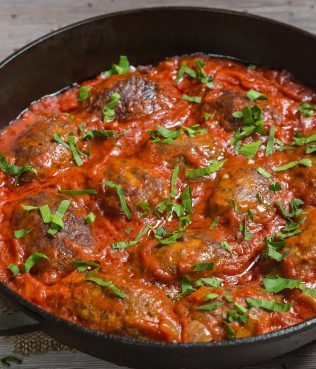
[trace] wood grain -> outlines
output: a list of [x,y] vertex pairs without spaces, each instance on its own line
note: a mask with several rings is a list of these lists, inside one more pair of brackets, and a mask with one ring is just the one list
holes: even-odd
[[[196,5],[245,11],[283,21],[307,30],[316,34],[316,0],[201,0],[197,1],[191,0],[178,0],[172,1],[162,0],[49,0],[0,0],[0,61],[14,51],[35,39],[51,31],[83,19],[109,12],[132,8],[156,6],[161,5]],[[84,369],[88,368],[101,369],[119,369],[115,365],[96,359],[82,353],[62,352],[54,352],[23,358],[23,364],[18,367],[22,369]],[[316,342],[294,352],[264,364],[247,367],[247,369],[316,369]],[[12,354],[12,343],[10,339],[0,340],[0,357]],[[232,364],[232,369],[237,369]],[[295,44],[292,51],[295,52]]]

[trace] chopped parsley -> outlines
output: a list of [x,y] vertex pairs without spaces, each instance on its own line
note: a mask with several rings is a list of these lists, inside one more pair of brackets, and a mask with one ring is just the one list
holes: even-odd
[[171,198],[175,198],[177,194],[177,187],[176,189],[175,185],[177,181],[178,176],[180,168],[179,166],[176,166],[173,171],[170,183],[171,186],[170,195]]
[[258,140],[260,141],[254,141],[250,143],[242,145],[239,149],[239,153],[245,156],[249,159],[251,159],[256,155],[258,150],[262,143],[262,141]]
[[90,130],[86,132],[85,133],[82,138],[84,140],[92,139],[95,138],[99,137],[102,138],[106,138],[115,137],[115,133],[113,130],[109,130],[103,129],[101,130]]
[[282,188],[281,184],[277,182],[274,182],[272,183],[268,186],[269,190],[274,191],[272,192],[277,192],[281,190]]
[[221,283],[221,280],[219,278],[215,277],[210,277],[206,278],[201,278],[196,281],[195,285],[198,287],[202,286],[215,287],[219,287]]
[[207,132],[209,130],[206,128],[199,128],[200,126],[200,124],[196,124],[190,127],[186,127],[184,125],[183,128],[185,132],[190,138],[194,138],[196,134],[202,134]]
[[18,229],[20,230],[15,230],[14,233],[14,238],[18,239],[23,238],[31,232],[31,229]]
[[212,89],[214,88],[214,79],[212,75],[207,76],[203,68],[205,64],[202,60],[198,59],[195,62],[195,64],[196,70],[193,69],[187,66],[187,62],[186,61],[182,62],[182,63],[178,71],[175,81],[179,83],[183,76],[186,74],[195,79],[198,79],[201,83],[205,84],[207,88]]
[[313,116],[316,109],[316,105],[314,105],[307,103],[303,103],[298,106],[298,110],[303,118],[308,118]]
[[304,204],[304,203],[305,202],[300,199],[293,199],[290,204],[291,211],[290,212],[286,211],[283,205],[280,200],[277,200],[276,203],[278,206],[283,216],[288,219],[295,218],[296,218],[304,213],[305,212],[301,209],[299,207]]
[[191,103],[201,103],[202,99],[202,97],[198,96],[190,96],[186,94],[183,94],[182,97],[183,100]]
[[224,302],[213,302],[215,303],[201,305],[197,307],[195,308],[199,310],[211,311],[216,309],[224,304]]
[[261,167],[257,167],[256,170],[257,172],[266,178],[270,178],[272,175],[263,168]]
[[148,202],[142,201],[137,203],[137,207],[139,207],[141,209],[142,213],[141,217],[144,218],[150,213],[151,209],[150,204]]
[[232,250],[228,242],[226,241],[222,241],[220,245],[221,249],[228,251],[231,255],[232,254]]
[[304,158],[298,161],[293,161],[285,164],[279,167],[275,167],[271,169],[276,172],[283,171],[290,169],[298,165],[301,165],[307,167],[311,167],[312,165],[312,161],[308,158]]
[[82,102],[86,100],[89,96],[89,93],[92,88],[91,86],[81,86],[79,92],[79,101]]
[[152,138],[151,142],[155,143],[160,142],[167,144],[169,144],[173,143],[175,139],[179,137],[181,131],[181,127],[179,127],[175,130],[170,130],[166,128],[159,125],[157,125],[157,130],[149,130],[148,132],[152,137]]
[[37,263],[42,260],[50,261],[49,257],[42,253],[33,253],[28,257],[26,261],[23,265],[23,270],[25,273],[29,273],[36,263]]
[[193,272],[198,272],[209,271],[214,269],[214,263],[212,260],[211,262],[205,263],[195,263],[194,265]]
[[78,195],[96,195],[97,193],[98,192],[94,189],[87,189],[75,190],[71,190],[61,189],[61,188],[58,184],[57,188],[59,193],[75,196]]
[[92,212],[90,212],[85,218],[87,224],[90,224],[94,222],[96,218],[95,214]]
[[268,138],[265,152],[265,156],[268,156],[272,155],[273,151],[275,136],[275,126],[272,125],[270,129]]
[[153,228],[149,225],[146,225],[138,234],[134,239],[135,240],[127,241],[122,241],[114,243],[111,244],[111,248],[116,249],[124,249],[137,244],[148,232],[148,231]]
[[100,268],[100,264],[98,263],[88,261],[78,260],[73,260],[73,262],[78,272],[84,272],[91,271],[95,272],[99,270]]
[[106,287],[108,289],[115,295],[121,298],[125,298],[126,296],[126,294],[124,292],[114,285],[112,281],[107,281],[101,278],[94,276],[88,276],[85,281],[89,281],[95,283],[100,286],[102,287]]
[[266,249],[264,251],[264,257],[266,258],[270,258],[278,262],[281,262],[286,256],[288,252],[280,253],[280,249],[281,250],[286,246],[286,242],[284,240],[276,241],[271,237],[266,237],[265,240]]
[[222,160],[218,161],[214,160],[213,161],[210,166],[194,169],[188,169],[185,174],[185,177],[188,178],[196,178],[211,174],[216,172],[217,171],[225,164],[226,160]]
[[219,216],[215,216],[211,224],[208,229],[211,230],[217,227],[219,218]]
[[121,96],[119,93],[115,92],[111,94],[109,100],[105,106],[104,104],[103,111],[103,121],[106,122],[110,122],[114,120],[115,116],[115,108],[118,106]]
[[246,95],[248,99],[252,101],[259,100],[267,100],[267,97],[262,93],[253,89],[250,89],[247,93]]
[[7,265],[7,269],[10,270],[13,276],[14,277],[18,275],[19,273],[20,275],[20,271],[19,268],[16,264],[12,263],[11,263]]
[[125,215],[128,219],[130,219],[132,218],[132,214],[130,210],[127,205],[124,195],[123,189],[121,184],[116,184],[112,182],[108,181],[103,181],[102,184],[104,184],[104,185],[115,189],[117,193],[121,207]]
[[18,185],[19,183],[20,178],[23,173],[30,172],[34,173],[37,177],[38,173],[37,170],[33,167],[30,165],[25,165],[21,166],[13,165],[8,164],[6,159],[2,153],[0,151],[0,169],[3,173],[8,174],[10,174],[16,176],[15,180],[15,184]]
[[102,74],[104,78],[107,78],[113,75],[119,74],[123,74],[128,72],[130,68],[130,64],[127,57],[125,56],[120,56],[119,63],[117,64],[112,64],[111,69],[107,71],[103,72],[103,74]]
[[246,298],[246,301],[250,307],[258,307],[269,311],[278,312],[287,312],[290,310],[291,306],[290,304],[286,304],[278,303],[272,300],[257,299],[251,298]]

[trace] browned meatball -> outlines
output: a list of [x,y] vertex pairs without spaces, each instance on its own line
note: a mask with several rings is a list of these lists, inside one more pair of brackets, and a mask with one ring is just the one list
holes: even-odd
[[203,116],[206,113],[212,114],[212,117],[219,121],[221,125],[224,129],[228,131],[232,131],[236,128],[242,125],[242,119],[237,119],[232,116],[233,112],[240,111],[245,106],[250,106],[254,104],[246,98],[246,96],[236,91],[230,90],[224,90],[215,95],[212,92],[207,95],[206,96],[202,106],[202,112]]
[[162,107],[171,102],[160,92],[156,83],[147,78],[137,75],[133,75],[118,81],[108,88],[104,88],[103,84],[101,84],[92,90],[91,95],[92,104],[90,108],[98,117],[103,118],[103,108],[110,100],[113,93],[118,93],[120,97],[118,104],[115,109],[115,118],[118,120],[126,120],[137,119],[151,114],[162,109]]
[[223,150],[221,143],[216,143],[211,132],[201,134],[197,134],[193,139],[183,132],[172,144],[168,144],[159,142],[155,143],[150,141],[147,142],[144,148],[140,153],[140,157],[144,160],[159,164],[164,162],[173,169],[176,165],[182,165],[190,167],[197,167],[209,165],[211,160],[216,159],[220,156]]
[[[121,159],[113,158],[106,163],[106,167],[103,178],[104,181],[109,181],[121,185],[127,205],[134,215],[141,210],[138,204],[140,202],[148,202],[151,206],[155,206],[164,198],[168,196],[169,184],[155,167],[149,165],[144,162],[137,159]],[[104,185],[102,185],[97,198],[105,214],[107,214],[118,217],[122,212],[122,208],[115,188]]]
[[294,237],[289,238],[287,242],[287,246],[289,253],[283,262],[283,268],[287,277],[296,279],[300,278],[305,282],[316,283],[316,210],[312,209],[306,214],[307,218],[301,227],[301,233]]
[[[59,133],[63,137],[75,129],[75,124],[70,118],[60,117],[42,117],[35,121],[30,128],[23,132],[16,138],[11,146],[11,151],[15,157],[15,164],[20,165],[30,164],[39,172],[39,176],[46,176],[53,175],[55,171],[68,166],[71,161],[71,152],[62,145],[55,142],[53,138],[54,134]],[[26,172],[21,177],[21,181],[28,182],[34,178],[34,173],[30,172]]]
[[277,199],[282,199],[287,193],[285,189],[276,193],[268,189],[274,179],[267,178],[256,172],[255,168],[247,167],[243,168],[242,163],[239,166],[230,168],[226,166],[219,176],[217,185],[214,188],[214,190],[208,201],[206,214],[212,216],[219,216],[229,220],[234,204],[239,208],[239,212],[235,210],[235,214],[238,218],[238,214],[241,216],[246,213],[249,208],[252,211],[256,222],[262,222],[266,223],[274,217],[275,211],[271,208]]
[[81,323],[89,327],[104,331],[110,333],[123,334],[134,337],[146,339],[151,338],[166,341],[180,341],[181,337],[181,328],[178,319],[173,311],[173,307],[171,302],[161,290],[153,286],[147,286],[136,280],[98,273],[97,277],[112,283],[123,293],[125,297],[118,297],[112,290],[107,287],[102,287],[92,282],[82,280],[72,285],[72,296],[74,313]]
[[75,199],[62,195],[57,195],[47,192],[41,192],[26,197],[21,203],[24,205],[40,207],[47,204],[53,214],[55,213],[62,200],[70,200],[71,202],[69,207],[63,218],[64,228],[54,236],[48,234],[49,225],[44,223],[39,210],[34,210],[27,212],[19,205],[16,208],[11,217],[11,223],[13,230],[22,229],[31,229],[30,233],[24,237],[15,240],[24,253],[25,259],[33,253],[42,253],[49,257],[50,261],[40,261],[32,268],[31,272],[37,275],[46,283],[53,283],[57,282],[59,278],[65,275],[73,269],[73,259],[88,256],[93,245],[93,241],[90,229],[84,218],[87,212]]

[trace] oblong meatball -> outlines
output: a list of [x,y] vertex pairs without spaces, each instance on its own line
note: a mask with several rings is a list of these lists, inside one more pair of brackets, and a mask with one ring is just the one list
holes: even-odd
[[[140,202],[148,202],[151,206],[155,206],[164,198],[168,196],[169,186],[168,182],[164,178],[159,170],[143,161],[134,158],[126,159],[112,158],[106,162],[106,166],[103,175],[103,181],[108,181],[122,186],[124,195],[127,205],[134,215],[141,210],[138,204]],[[105,185],[101,185],[101,191],[98,190],[97,201],[105,214],[117,217],[122,213],[122,209],[116,189]]]
[[287,192],[285,188],[276,193],[269,189],[269,185],[273,182],[273,178],[267,178],[260,174],[252,167],[243,167],[242,162],[239,166],[231,167],[225,166],[224,170],[218,175],[218,183],[214,186],[214,190],[208,200],[206,211],[207,216],[219,216],[229,222],[232,218],[232,211],[238,219],[246,213],[249,208],[253,212],[255,222],[267,223],[275,216],[275,212],[272,206],[277,199],[281,199],[286,196]]
[[159,89],[155,82],[147,78],[137,74],[131,75],[130,74],[124,79],[119,80],[109,87],[106,80],[105,83],[101,83],[91,90],[90,106],[89,109],[97,116],[103,120],[103,108],[111,100],[111,96],[115,93],[117,93],[121,96],[115,109],[115,118],[118,120],[128,120],[141,118],[160,110],[172,102]]
[[171,144],[167,144],[160,142],[154,142],[148,141],[140,153],[140,157],[144,160],[159,164],[162,162],[166,163],[168,166],[173,168],[177,165],[192,167],[207,166],[212,159],[216,159],[223,153],[223,146],[221,142],[216,142],[212,133],[208,132],[202,134],[198,134],[194,137],[189,137],[187,134],[183,133]]
[[316,283],[316,209],[312,208],[306,215],[307,217],[301,228],[301,233],[287,240],[287,249],[289,252],[282,264],[284,272],[287,277],[296,279],[300,278],[305,282]]
[[[71,161],[71,152],[65,147],[53,140],[54,134],[60,133],[62,137],[73,131],[76,127],[73,120],[65,116],[44,117],[45,116],[37,119],[27,130],[22,132],[13,142],[10,149],[15,158],[15,165],[21,165],[30,164],[38,171],[39,175],[47,177],[54,174],[58,169],[62,169],[68,166]],[[30,172],[27,172],[21,175],[21,181],[28,182],[34,178],[34,173]]]
[[181,333],[181,327],[173,309],[172,303],[161,290],[156,287],[145,285],[138,281],[131,278],[125,278],[117,276],[98,273],[96,277],[112,283],[124,293],[125,297],[121,298],[116,295],[112,290],[107,287],[103,287],[93,282],[83,280],[72,284],[71,289],[74,314],[81,323],[91,328],[94,328],[109,333],[122,334],[138,338],[149,339],[153,339],[165,341],[180,341]]
[[23,205],[39,207],[44,205],[48,205],[52,213],[55,213],[62,200],[71,200],[70,205],[63,218],[64,228],[54,236],[48,234],[49,224],[45,224],[40,213],[37,209],[26,212],[19,204],[15,209],[11,217],[11,223],[13,230],[20,229],[28,229],[32,231],[23,238],[15,239],[18,248],[22,250],[25,259],[34,253],[42,253],[49,257],[50,261],[40,261],[30,271],[46,283],[54,283],[74,269],[73,259],[80,258],[87,259],[92,250],[93,244],[93,240],[92,233],[84,218],[87,212],[82,205],[73,198],[62,195],[58,195],[48,192],[40,192],[27,196],[22,202]]

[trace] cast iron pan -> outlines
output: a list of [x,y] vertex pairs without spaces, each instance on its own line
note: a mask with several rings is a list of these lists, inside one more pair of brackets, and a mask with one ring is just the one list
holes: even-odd
[[[127,55],[133,65],[155,63],[168,56],[201,52],[235,58],[256,64],[279,69],[285,68],[291,71],[302,81],[316,88],[316,37],[298,29],[278,22],[247,14],[223,10],[191,7],[164,7],[121,12],[97,17],[72,25],[43,37],[6,59],[0,66],[0,127],[4,127],[34,100],[58,90],[76,81],[91,77],[106,69],[122,55]],[[40,329],[66,344],[89,354],[117,364],[135,368],[154,369],[230,369],[272,358],[290,351],[316,339],[316,318],[289,328],[260,336],[240,340],[210,343],[196,343],[178,344],[136,340],[95,331],[73,324],[50,314],[22,298],[0,282],[0,290],[18,307],[20,312],[12,316],[0,317],[0,334],[15,334]]]

